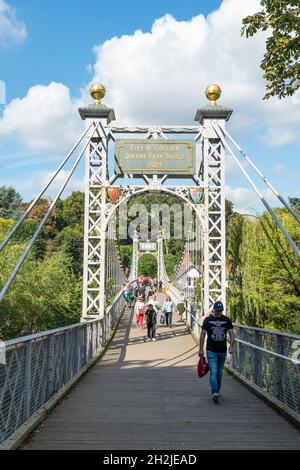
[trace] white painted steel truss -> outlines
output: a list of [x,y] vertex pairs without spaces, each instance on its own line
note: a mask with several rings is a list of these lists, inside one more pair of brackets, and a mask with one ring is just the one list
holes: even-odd
[[[210,124],[204,121],[204,126],[188,126],[182,127],[176,126],[152,127],[146,126],[116,127],[110,124],[109,116],[102,117],[90,117],[86,112],[87,127],[91,122],[100,123],[99,129],[96,137],[91,138],[86,154],[85,207],[84,278],[83,287],[83,319],[94,317],[103,318],[106,306],[105,302],[107,259],[107,238],[109,223],[119,206],[134,196],[144,193],[155,192],[162,192],[173,195],[179,198],[195,211],[200,223],[203,240],[203,272],[204,314],[208,314],[215,299],[221,299],[226,303],[225,280],[225,235],[224,150],[221,140],[217,137]],[[196,173],[191,179],[193,186],[167,186],[168,175],[159,175],[143,176],[145,184],[141,186],[136,186],[129,184],[117,186],[120,190],[121,196],[117,203],[113,203],[108,199],[107,190],[121,177],[114,173],[110,176],[109,167],[109,142],[115,143],[116,134],[143,134],[144,139],[165,139],[167,134],[187,134],[192,136],[196,142],[201,155]],[[190,189],[200,187],[204,188],[205,196],[204,204],[195,204],[191,198]],[[133,266],[137,269],[138,257],[136,249],[136,243],[133,239],[134,251]],[[166,277],[162,255],[159,267],[159,276]],[[133,179],[133,175],[122,175],[127,179]],[[221,119],[219,124],[226,122]]]
[[[137,234],[133,238],[133,247],[132,262],[129,280],[131,282],[135,281],[138,277],[138,267],[139,259],[144,255],[150,255],[154,256],[157,260],[157,277],[158,281],[169,281],[165,266],[163,252],[163,236],[158,236],[157,241],[151,241],[152,244],[153,242],[156,246],[155,250],[147,250],[141,249],[140,244],[141,243]],[[146,242],[149,243],[149,240]]]

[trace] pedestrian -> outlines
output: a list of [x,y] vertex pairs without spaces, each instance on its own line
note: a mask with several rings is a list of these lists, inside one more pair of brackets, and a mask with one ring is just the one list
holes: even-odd
[[157,314],[152,303],[150,303],[145,313],[145,318],[147,325],[148,336],[147,341],[156,341],[155,334],[157,319]]
[[148,300],[148,305],[152,304],[154,309],[156,310],[156,312],[161,309],[159,302],[158,302],[156,294],[153,294]]
[[138,295],[136,290],[134,289],[132,297],[131,306],[131,315],[134,315],[135,307],[136,303],[138,299]]
[[136,327],[142,329],[143,325],[144,316],[145,310],[145,304],[142,296],[140,296],[137,301],[134,309],[136,321]]
[[221,396],[220,393],[224,366],[227,354],[227,332],[229,332],[229,353],[233,354],[234,336],[233,325],[231,319],[223,314],[224,308],[223,304],[220,300],[214,303],[213,309],[213,313],[204,319],[200,338],[199,357],[204,356],[204,345],[206,334],[207,336],[207,357],[210,373],[210,383],[213,401],[217,404]]
[[148,302],[149,302],[149,299],[153,297],[153,289],[152,291],[150,287],[147,291],[146,297]]
[[162,291],[162,283],[161,279],[158,283],[159,293],[163,292]]
[[172,316],[174,311],[174,307],[170,296],[168,294],[162,308],[162,311],[165,315],[166,321],[166,325],[170,327],[171,329],[172,321]]
[[140,295],[143,299],[144,300],[145,300],[146,292],[146,287],[143,283],[139,288],[138,291],[139,297]]
[[184,312],[185,314],[185,302],[184,295],[182,292],[181,296],[180,301],[177,305],[177,309],[179,316],[179,322],[182,323],[184,322],[183,317]]
[[132,299],[132,295],[130,285],[128,282],[123,288],[124,290],[123,296],[127,303],[127,308],[130,308]]

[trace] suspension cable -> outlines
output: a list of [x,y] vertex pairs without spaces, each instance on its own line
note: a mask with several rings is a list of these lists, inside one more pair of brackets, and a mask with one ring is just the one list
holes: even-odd
[[5,239],[0,245],[0,252],[3,250],[12,237],[19,227],[23,222],[29,213],[39,200],[41,197],[49,187],[58,174],[65,165],[88,132],[93,124],[93,121],[91,124],[85,131],[80,138],[76,143],[63,161],[59,166],[48,182],[27,209],[19,220],[14,226]]
[[241,163],[232,150],[225,140],[223,135],[218,130],[213,123],[212,126],[216,133],[228,150],[236,162],[246,178],[258,196],[261,201],[264,205],[277,225],[280,229],[292,247],[299,258],[300,258],[300,250],[295,243],[281,223],[280,221],[270,206],[256,186]]
[[243,150],[227,131],[226,129],[222,129],[218,123],[216,123],[218,127],[231,141],[241,154],[251,166],[264,182],[267,185],[280,201],[288,210],[293,216],[297,221],[299,224],[300,222],[300,217],[281,195],[261,172],[250,158]]
[[9,277],[6,283],[0,293],[0,302],[2,301],[6,293],[18,272],[29,253],[35,241],[39,235],[52,211],[55,206],[57,201],[63,192],[70,179],[77,167],[84,153],[90,142],[91,137],[93,136],[99,124],[97,124],[91,136],[87,141],[84,147],[80,153],[68,174],[61,187],[51,204],[47,212],[40,223],[37,229],[23,253]]

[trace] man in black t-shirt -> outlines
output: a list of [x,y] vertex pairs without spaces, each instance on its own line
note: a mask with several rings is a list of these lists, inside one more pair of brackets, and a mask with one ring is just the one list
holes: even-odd
[[212,393],[214,403],[218,403],[220,397],[220,393],[223,371],[227,353],[227,332],[229,332],[230,345],[229,348],[229,353],[232,354],[233,352],[234,339],[233,326],[231,319],[223,314],[224,308],[221,300],[214,303],[213,314],[205,318],[202,327],[200,339],[199,357],[204,356],[204,344],[206,335],[207,333],[207,358],[210,371],[210,382]]

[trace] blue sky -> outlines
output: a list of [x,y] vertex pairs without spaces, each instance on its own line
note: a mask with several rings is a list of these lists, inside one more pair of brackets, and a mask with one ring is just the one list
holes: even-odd
[[[82,129],[77,109],[78,105],[89,100],[86,94],[89,84],[95,80],[102,80],[107,87],[106,103],[115,108],[117,116],[123,122],[192,124],[197,107],[207,103],[203,94],[206,85],[212,82],[220,83],[223,89],[222,104],[234,107],[234,114],[228,128],[250,155],[258,166],[285,196],[299,196],[300,165],[299,161],[300,101],[297,96],[293,100],[262,102],[264,87],[259,64],[264,49],[265,37],[261,35],[251,40],[240,39],[241,19],[247,14],[258,10],[259,0],[251,0],[243,3],[237,0],[211,1],[160,1],[144,2],[116,0],[112,3],[95,1],[0,0],[0,79],[6,83],[6,106],[0,104],[0,185],[13,185],[22,195],[25,200],[32,198],[39,190],[48,173],[54,170]],[[227,193],[240,210],[260,210],[261,206],[251,194],[248,186],[228,159]],[[79,170],[70,189],[81,188],[83,173]]]
[[28,36],[22,47],[16,47],[0,52],[1,68],[1,79],[8,83],[8,100],[26,94],[29,87],[38,83],[47,83],[54,81],[65,83],[72,91],[76,95],[78,91],[90,78],[86,70],[86,66],[93,61],[93,47],[107,39],[125,34],[131,34],[137,29],[150,30],[154,20],[168,13],[172,14],[179,20],[188,20],[193,16],[202,13],[207,14],[222,2],[213,0],[207,1],[188,0],[184,2],[171,0],[155,0],[148,2],[115,0],[113,3],[96,0],[61,0],[13,0],[8,3],[15,8],[18,18],[26,24]]

